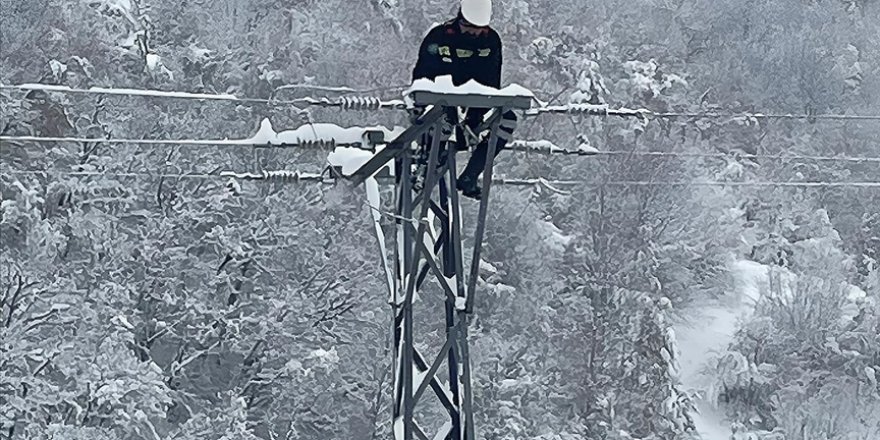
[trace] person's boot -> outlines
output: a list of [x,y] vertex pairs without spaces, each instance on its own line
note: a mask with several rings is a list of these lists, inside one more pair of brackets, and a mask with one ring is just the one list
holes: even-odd
[[481,199],[482,192],[476,178],[474,178],[467,176],[461,176],[457,181],[457,189],[461,192],[463,196],[477,200]]

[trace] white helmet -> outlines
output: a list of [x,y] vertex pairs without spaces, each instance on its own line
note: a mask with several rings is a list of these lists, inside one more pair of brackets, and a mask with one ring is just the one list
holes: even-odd
[[492,13],[492,4],[491,0],[461,0],[461,13],[465,20],[470,23],[477,26],[488,26],[490,22]]

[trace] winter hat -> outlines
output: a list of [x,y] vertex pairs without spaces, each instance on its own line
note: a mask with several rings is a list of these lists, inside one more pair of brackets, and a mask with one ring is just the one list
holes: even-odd
[[492,10],[492,4],[491,0],[461,0],[461,16],[468,22],[477,26],[488,26],[491,20]]

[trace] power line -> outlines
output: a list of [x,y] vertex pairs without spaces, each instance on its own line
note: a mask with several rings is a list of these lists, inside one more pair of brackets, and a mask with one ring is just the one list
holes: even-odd
[[191,146],[224,146],[239,147],[243,146],[273,148],[323,147],[330,148],[363,148],[364,144],[360,142],[337,143],[331,140],[301,140],[296,143],[275,144],[269,145],[256,144],[250,139],[231,140],[227,139],[217,140],[201,140],[193,139],[189,140],[161,139],[125,139],[103,138],[55,137],[23,136],[0,136],[0,141],[13,142],[60,143],[73,142],[71,143],[80,143],[121,144],[146,145],[168,145]]
[[381,87],[361,89],[357,89],[344,86],[328,86],[318,85],[292,84],[277,87],[273,93],[273,96],[280,91],[287,90],[305,89],[331,92],[348,93],[371,93],[387,91],[401,91],[410,87],[410,85],[402,85]]
[[514,151],[551,155],[578,156],[625,156],[648,157],[677,157],[700,158],[737,159],[795,160],[802,160],[863,163],[880,163],[880,157],[838,156],[805,155],[793,154],[760,154],[731,152],[727,153],[673,152],[651,151],[633,151],[615,150],[607,151],[585,148],[574,150],[559,147],[549,141],[541,140],[539,141],[514,141],[508,147]]
[[[575,150],[561,148],[548,141],[515,141],[508,147],[514,151],[553,155],[580,156],[624,156],[647,157],[670,157],[736,159],[797,160],[861,163],[880,163],[880,157],[838,156],[783,154],[717,153],[640,151],[607,151],[587,149]],[[264,148],[321,148],[325,149],[342,148],[364,148],[364,144],[359,142],[337,143],[331,140],[301,140],[295,143],[272,145],[255,144],[253,140],[247,139],[190,140],[160,139],[122,139],[62,137],[16,136],[0,136],[0,141],[11,142],[58,143],[83,143],[153,145],[203,146],[253,147]]]
[[880,188],[880,182],[861,181],[847,182],[789,182],[767,181],[737,182],[707,181],[640,181],[636,180],[628,181],[551,180],[540,178],[517,179],[500,177],[493,181],[502,185],[515,186],[563,186],[574,187],[581,186],[600,187],[604,186],[623,187],[747,187],[764,188],[771,187],[794,188],[843,188],[847,187],[860,188]]
[[144,179],[166,179],[213,180],[217,181],[242,180],[254,180],[277,181],[287,183],[308,181],[313,182],[333,182],[337,179],[325,177],[321,174],[307,173],[296,171],[266,171],[255,173],[248,172],[240,173],[225,171],[218,174],[194,173],[177,174],[173,173],[118,172],[100,171],[72,171],[50,170],[4,170],[3,174],[41,177],[48,176],[80,177],[84,178],[97,177],[133,178]]
[[[770,187],[793,188],[880,188],[880,182],[863,181],[843,182],[791,182],[769,181],[735,182],[709,181],[690,181],[684,180],[670,181],[612,180],[607,181],[595,180],[553,180],[542,178],[529,178],[519,179],[500,176],[493,179],[493,184],[508,186],[525,186],[574,187],[582,186],[595,187],[740,187],[766,188]],[[9,170],[2,173],[11,175],[89,177],[151,178],[217,180],[229,181],[231,179],[240,180],[275,181],[288,183],[303,182],[317,182],[332,183],[340,181],[332,177],[326,177],[322,174],[283,170],[239,173],[227,171],[216,174],[193,173],[181,174],[126,172],[38,170]]]
[[[0,85],[0,89],[28,91],[48,91],[64,93],[151,97],[174,99],[227,101],[232,102],[271,105],[297,105],[335,107],[350,110],[372,110],[385,109],[400,110],[408,108],[403,100],[384,101],[374,97],[343,97],[331,99],[300,98],[291,100],[283,100],[242,97],[229,94],[215,94],[137,89],[92,87],[85,89],[54,85],[36,84]],[[581,104],[565,104],[567,105],[547,106],[527,110],[524,116],[536,116],[546,114],[560,114],[622,117],[626,118],[659,119],[740,119],[744,120],[777,119],[801,120],[880,121],[880,115],[812,114],[770,113],[670,112],[656,112],[646,109],[610,108],[605,105]],[[370,93],[379,91],[404,90],[406,86],[397,86],[367,89],[356,89],[343,86],[338,87],[301,85],[280,86],[275,92],[290,89],[309,89],[345,93]],[[361,103],[359,107],[352,103]]]
[[[386,101],[373,97],[340,97],[331,99],[325,98],[316,99],[307,97],[288,100],[268,99],[241,97],[230,94],[217,94],[182,92],[139,89],[94,87],[86,89],[63,86],[42,84],[23,84],[19,85],[0,85],[0,89],[27,91],[39,91],[91,95],[104,95],[138,97],[207,101],[216,101],[268,105],[316,106],[325,107],[337,107],[346,110],[371,110],[388,109],[397,110],[406,108],[405,102],[401,100],[392,100]],[[302,88],[309,88],[327,91],[346,91],[358,92],[354,89],[317,86],[302,86]]]
[[769,113],[749,113],[689,112],[656,112],[646,109],[630,109],[626,108],[612,109],[604,105],[582,104],[565,104],[567,105],[549,106],[531,109],[525,112],[525,116],[536,116],[546,114],[558,114],[625,117],[623,118],[660,119],[689,118],[694,119],[740,119],[744,120],[775,119],[806,120],[853,120],[880,121],[880,115],[813,114]]

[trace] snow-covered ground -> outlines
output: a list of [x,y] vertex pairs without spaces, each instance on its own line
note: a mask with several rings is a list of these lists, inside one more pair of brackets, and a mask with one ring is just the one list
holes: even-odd
[[[733,264],[731,268],[736,285],[736,290],[732,296],[725,301],[715,301],[684,311],[683,315],[688,317],[687,321],[679,322],[676,326],[680,354],[679,358],[681,379],[685,388],[703,394],[707,389],[710,379],[703,371],[719,353],[723,353],[732,341],[740,319],[752,312],[754,303],[760,295],[761,285],[767,281],[767,267],[758,263],[743,260]],[[704,440],[729,440],[731,436],[730,423],[724,418],[723,409],[715,407],[714,402],[699,400],[695,403],[700,413],[694,419],[698,431]]]

